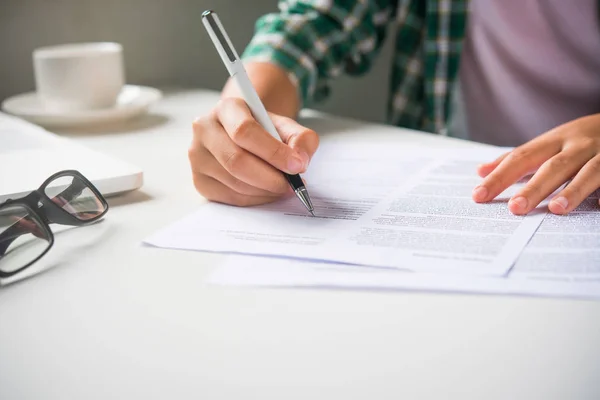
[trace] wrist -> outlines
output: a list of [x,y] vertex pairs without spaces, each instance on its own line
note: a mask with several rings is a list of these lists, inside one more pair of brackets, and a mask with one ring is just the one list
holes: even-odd
[[[265,62],[250,62],[245,67],[248,76],[266,109],[270,112],[292,118],[296,117],[300,108],[300,102],[298,88],[289,75],[284,69],[274,64]],[[222,93],[222,97],[242,97],[234,78],[230,78],[224,87]]]

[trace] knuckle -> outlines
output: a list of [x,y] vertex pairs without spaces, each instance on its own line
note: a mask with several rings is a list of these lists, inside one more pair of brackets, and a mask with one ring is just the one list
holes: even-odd
[[498,192],[511,183],[508,177],[504,175],[494,174],[490,174],[483,181],[482,185],[487,187],[492,194]]
[[582,137],[577,141],[576,148],[582,150],[592,150],[598,147],[598,139],[591,137]]
[[231,104],[231,98],[220,98],[214,108],[215,111],[219,111],[225,109],[223,108],[227,108],[228,104]]
[[210,111],[208,118],[214,121],[219,121],[219,109],[218,105]]
[[214,110],[218,113],[221,111],[232,108],[236,108],[240,107],[245,104],[243,100],[239,98],[235,97],[227,97],[219,100]]
[[207,127],[207,123],[210,117],[211,116],[201,116],[203,117],[198,117],[192,122],[192,126],[194,134],[198,134],[196,135],[202,134],[206,131]]
[[547,161],[547,168],[551,170],[555,170],[557,171],[565,169],[570,164],[570,160],[566,157],[562,156],[556,156]]
[[517,148],[509,154],[507,155],[506,160],[507,161],[513,163],[522,163],[529,159],[531,155],[529,151],[526,149],[521,148]]
[[269,160],[273,161],[284,160],[289,156],[289,151],[287,147],[287,146],[282,143],[277,143],[269,158]]
[[212,112],[216,114],[221,110],[225,108],[227,103],[228,98],[222,98],[218,100],[214,108],[213,108]]
[[258,126],[258,123],[254,119],[248,118],[244,118],[237,123],[229,134],[235,143],[240,143],[246,140]]
[[596,171],[600,170],[600,157],[596,157],[588,161],[589,168],[593,169],[592,170]]
[[223,165],[226,170],[232,174],[234,174],[239,171],[243,168],[244,160],[244,154],[239,151],[233,151],[227,155],[224,161]]

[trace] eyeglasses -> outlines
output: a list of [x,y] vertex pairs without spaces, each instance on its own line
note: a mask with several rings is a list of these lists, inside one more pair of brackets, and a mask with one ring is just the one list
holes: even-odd
[[0,278],[7,278],[17,274],[33,264],[45,255],[54,244],[54,236],[48,224],[54,223],[63,225],[78,226],[90,224],[102,218],[108,210],[108,205],[105,199],[89,180],[76,170],[65,170],[50,176],[38,189],[19,199],[9,200],[0,205]]

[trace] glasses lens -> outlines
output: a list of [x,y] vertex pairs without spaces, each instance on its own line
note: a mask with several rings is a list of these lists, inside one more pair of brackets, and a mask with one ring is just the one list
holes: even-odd
[[92,219],[102,214],[106,210],[106,205],[84,181],[75,176],[68,175],[66,176],[61,176],[50,182],[44,189],[47,197],[64,210],[79,219],[84,221]]
[[50,240],[49,233],[42,225],[36,217],[30,213],[27,209],[21,206],[9,206],[0,209],[0,272],[7,273],[13,273],[24,267],[33,261],[45,252],[50,245]]

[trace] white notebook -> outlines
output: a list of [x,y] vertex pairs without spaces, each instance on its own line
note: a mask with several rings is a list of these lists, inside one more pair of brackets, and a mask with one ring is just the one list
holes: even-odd
[[62,170],[71,169],[78,170],[91,181],[103,195],[108,196],[140,188],[143,183],[143,173],[140,168],[125,162],[113,158],[53,134],[38,126],[0,112],[0,203],[10,198],[18,198],[39,187],[45,179],[54,173]]

